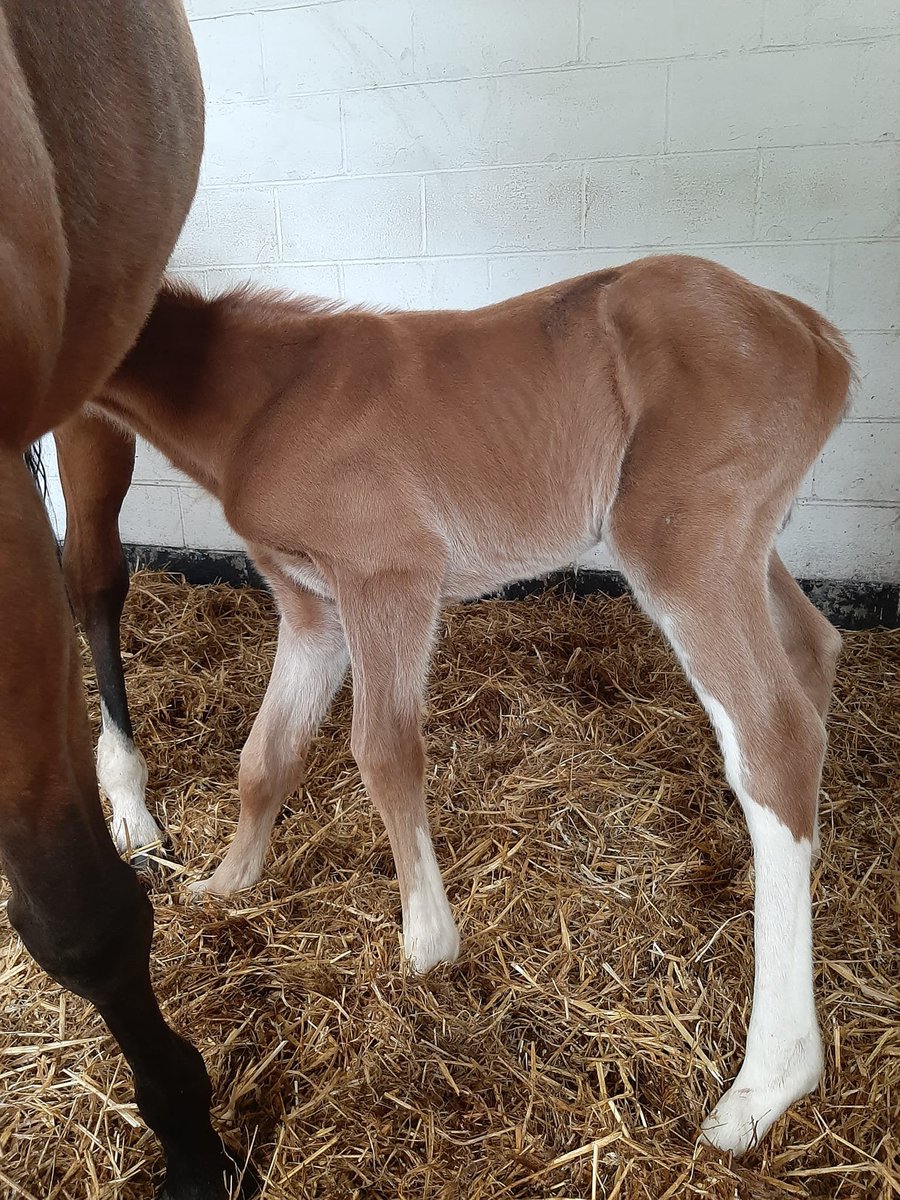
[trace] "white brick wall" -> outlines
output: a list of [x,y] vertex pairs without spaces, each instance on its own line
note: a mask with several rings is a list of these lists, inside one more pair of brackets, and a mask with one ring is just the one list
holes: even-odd
[[[244,279],[353,300],[405,306],[472,306],[664,247],[699,252],[820,307],[848,333],[859,356],[862,381],[851,416],[808,478],[782,546],[797,574],[900,579],[900,2],[891,0],[438,0],[188,0],[208,95],[208,138],[200,192],[173,261],[174,269],[212,293]],[[236,545],[214,505],[157,458],[143,452],[122,523],[126,540],[224,548]]]

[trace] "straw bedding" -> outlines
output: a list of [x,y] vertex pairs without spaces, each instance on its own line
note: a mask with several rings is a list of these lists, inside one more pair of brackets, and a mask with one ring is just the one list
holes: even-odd
[[[349,693],[343,692],[311,756],[307,787],[287,804],[263,884],[229,901],[189,900],[182,882],[212,868],[235,829],[237,757],[262,696],[274,648],[275,622],[269,597],[253,590],[190,588],[157,574],[136,576],[126,614],[124,640],[135,727],[150,766],[151,798],[171,834],[178,862],[156,863],[148,878],[156,910],[155,976],[164,1010],[202,1049],[216,1084],[216,1122],[253,1140],[267,1198],[475,1200],[851,1197],[884,1199],[900,1194],[900,1050],[898,966],[900,631],[848,633],[834,706],[822,809],[823,853],[815,874],[816,977],[828,1058],[826,1085],[792,1111],[742,1166],[696,1146],[697,1123],[739,1064],[752,980],[750,844],[722,775],[707,720],[666,647],[628,599],[545,597],[517,602],[486,602],[448,612],[430,687],[428,780],[436,843],[464,940],[461,962],[419,981],[400,965],[398,894],[387,839],[363,794],[348,747]],[[3,922],[0,926],[0,1196],[38,1199],[150,1196],[158,1146],[135,1117],[129,1078],[98,1020],[81,1001],[48,984]]]

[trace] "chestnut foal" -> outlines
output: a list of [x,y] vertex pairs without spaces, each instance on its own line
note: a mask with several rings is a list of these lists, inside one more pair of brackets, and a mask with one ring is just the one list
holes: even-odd
[[168,1161],[164,1195],[171,1200],[221,1200],[231,1168],[209,1120],[210,1083],[199,1053],[165,1024],[152,991],[148,967],[153,915],[145,892],[110,840],[99,803],[77,646],[49,525],[23,457],[32,441],[71,419],[99,389],[134,340],[154,301],[162,274],[195,192],[203,136],[202,87],[187,22],[178,0],[132,0],[127,4],[57,0],[50,6],[0,0],[0,367],[0,788],[0,856],[10,887],[8,916],[32,954],[56,981],[94,1003],[131,1064],[140,1112],[162,1141]]
[[836,330],[809,308],[703,260],[667,255],[599,272],[473,312],[379,313],[241,290],[211,301],[174,285],[163,289],[138,341],[96,403],[113,420],[141,433],[216,497],[270,583],[282,617],[269,689],[241,758],[238,832],[219,868],[196,889],[226,894],[259,880],[274,820],[284,799],[301,780],[307,748],[349,664],[354,680],[353,754],[390,836],[402,894],[405,950],[419,971],[456,958],[459,941],[428,831],[420,715],[441,604],[562,566],[603,539],[645,609],[667,636],[715,726],[730,783],[749,825],[756,865],[756,985],[743,1067],[702,1128],[714,1146],[743,1153],[819,1078],[823,1061],[812,988],[810,874],[828,705],[840,637],[806,599],[772,546],[800,482],[844,412],[851,372],[848,349]]

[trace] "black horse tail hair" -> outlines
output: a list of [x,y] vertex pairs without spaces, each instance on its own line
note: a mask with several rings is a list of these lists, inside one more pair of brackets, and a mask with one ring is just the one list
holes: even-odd
[[[43,450],[41,441],[37,441],[30,444],[23,455],[24,462],[33,479],[35,487],[41,499],[49,522],[52,508],[52,503],[49,491],[46,467],[43,458]],[[54,536],[57,558],[61,563],[62,547],[58,538]]]
[[45,505],[46,505],[49,497],[46,469],[43,459],[41,441],[36,441],[31,444],[24,453],[25,464],[33,478],[36,487]]

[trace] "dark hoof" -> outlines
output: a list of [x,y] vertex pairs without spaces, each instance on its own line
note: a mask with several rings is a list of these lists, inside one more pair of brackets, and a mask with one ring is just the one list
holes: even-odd
[[139,876],[150,882],[162,881],[172,874],[163,864],[170,863],[176,866],[182,865],[174,850],[174,844],[167,835],[165,839],[160,845],[150,848],[147,852],[139,851],[131,855],[128,860],[131,866]]
[[170,1162],[165,1182],[157,1200],[252,1200],[260,1193],[260,1179],[252,1165],[246,1161],[238,1162],[229,1150],[216,1167],[204,1168],[196,1164],[178,1169]]
[[230,1187],[229,1200],[252,1200],[259,1195],[262,1186],[261,1180],[252,1163],[245,1159],[241,1163],[237,1162],[234,1156],[228,1151],[232,1169],[229,1186]]

